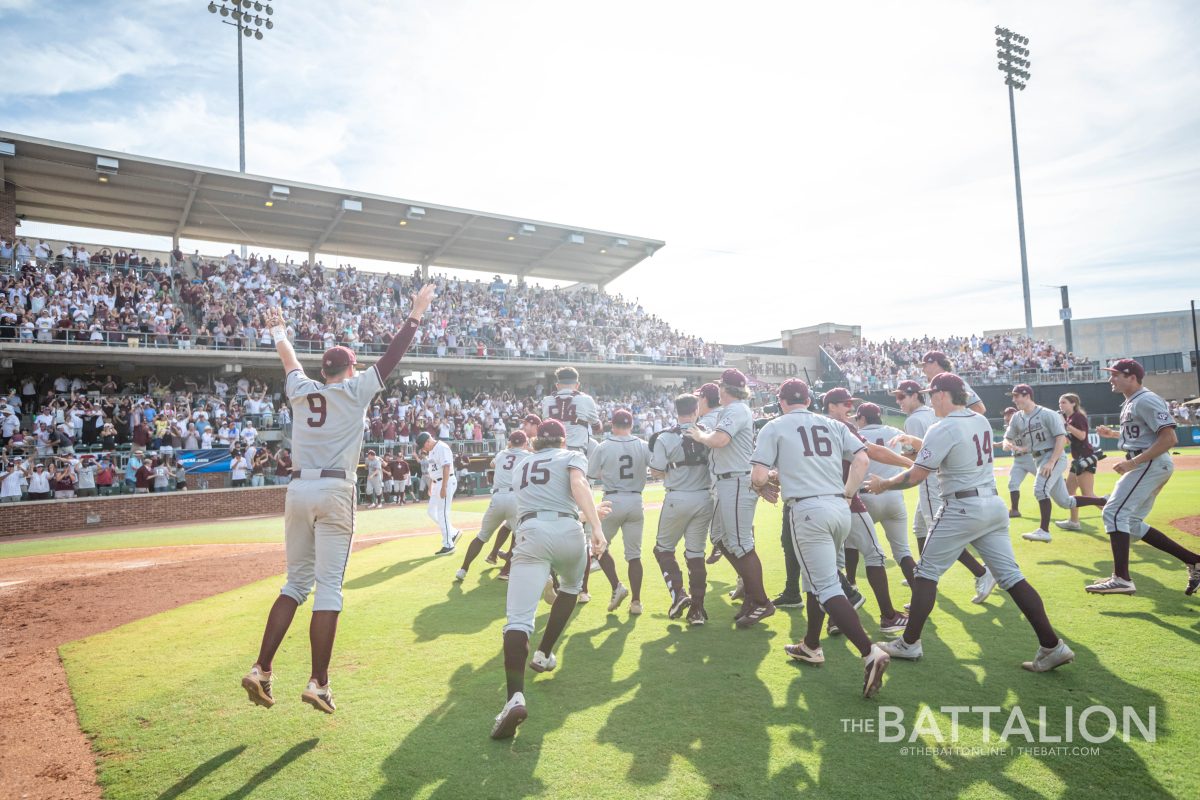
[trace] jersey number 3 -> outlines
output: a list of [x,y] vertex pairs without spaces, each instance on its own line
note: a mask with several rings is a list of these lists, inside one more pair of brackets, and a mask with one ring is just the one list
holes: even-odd
[[327,400],[322,394],[316,393],[310,393],[306,397],[311,416],[306,420],[309,427],[317,428],[321,427],[325,424],[327,417]]

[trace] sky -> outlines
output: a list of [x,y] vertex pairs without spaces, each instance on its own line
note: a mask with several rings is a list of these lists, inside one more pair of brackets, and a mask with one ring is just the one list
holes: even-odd
[[[823,322],[860,325],[868,338],[958,334],[1024,326],[1008,100],[995,60],[995,24],[1030,37],[1032,79],[1016,101],[1034,325],[1058,323],[1059,284],[1068,284],[1075,318],[1181,309],[1200,292],[1200,4],[1190,2],[756,2],[736,4],[689,0],[579,2],[451,0],[356,3],[274,0],[276,27],[261,41],[246,41],[247,170],[255,174],[665,240],[667,246],[608,287],[691,333],[731,344],[766,340],[785,330]],[[233,170],[237,168],[236,32],[206,10],[207,0],[45,2],[0,0],[0,130]],[[52,230],[26,223],[22,233]]]

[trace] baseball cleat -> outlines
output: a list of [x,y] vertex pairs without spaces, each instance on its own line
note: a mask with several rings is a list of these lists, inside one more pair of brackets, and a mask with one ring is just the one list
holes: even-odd
[[1032,661],[1023,662],[1021,667],[1032,672],[1047,672],[1057,667],[1074,661],[1075,655],[1061,638],[1054,648],[1039,647],[1035,657]]
[[484,562],[492,566],[496,566],[498,563],[498,558],[495,556],[489,554],[484,560]]
[[1009,518],[1021,518],[1021,512],[1017,509],[1010,509],[1009,514]]
[[882,689],[883,675],[890,662],[890,655],[878,645],[872,645],[870,652],[864,659],[865,671],[864,675],[863,696],[868,699],[874,697]]
[[537,649],[531,659],[530,666],[534,671],[541,673],[553,671],[557,664],[556,656],[552,653],[548,655]]
[[694,627],[703,625],[707,622],[708,616],[702,605],[694,605],[688,610],[687,621],[690,626]]
[[777,608],[803,608],[804,604],[803,598],[799,595],[794,595],[782,593],[772,600],[772,604]]
[[982,604],[997,586],[997,582],[990,570],[985,565],[985,571],[984,575],[977,578],[975,582],[976,593],[971,601],[976,604]]
[[859,609],[865,604],[865,598],[854,583],[852,583],[845,577],[843,573],[838,572],[839,580],[844,593],[854,609]]
[[620,605],[629,594],[629,590],[622,584],[618,584],[618,586],[613,590],[611,598],[607,608],[608,612],[613,612],[617,610]]
[[502,572],[497,575],[497,579],[503,581],[509,581],[509,573]]
[[909,660],[919,660],[923,655],[923,649],[920,640],[914,643],[909,644],[902,637],[891,640],[877,643],[874,646],[881,649],[891,657]]
[[720,549],[715,546],[707,558],[705,563],[709,565],[717,563],[722,557],[722,553]]
[[557,591],[554,585],[553,578],[548,577],[545,584],[542,595],[543,600],[548,604],[552,605],[557,598]]
[[589,572],[597,572],[601,571],[601,567],[599,561],[594,556],[589,563]]
[[454,582],[462,582],[467,575],[467,570],[461,568],[455,573]]
[[635,600],[630,603],[629,611],[630,615],[641,615],[643,612],[643,606],[641,600]]
[[1084,590],[1090,593],[1105,594],[1128,594],[1132,595],[1137,591],[1133,581],[1120,578],[1114,574],[1110,578],[1099,581],[1086,587]]
[[840,628],[836,625],[831,617],[829,617],[827,623],[827,634],[831,636],[835,635],[839,635],[841,632]]
[[1185,590],[1185,595],[1193,595],[1200,586],[1200,563],[1188,565],[1188,581]]
[[1071,520],[1067,520],[1055,521],[1056,526],[1061,529],[1071,531],[1081,531],[1081,522]]
[[785,645],[784,650],[793,659],[816,665],[822,664],[826,661],[822,647],[810,648],[802,640],[795,644]]
[[260,671],[259,665],[255,665],[241,681],[242,686],[247,692],[250,701],[266,708],[272,707],[275,702],[272,693],[272,673]]
[[528,714],[522,692],[517,692],[505,705],[496,717],[490,734],[491,738],[496,740],[510,738],[515,735],[517,727],[528,718]]
[[1039,528],[1032,532],[1028,533],[1022,534],[1022,538],[1030,541],[1049,542],[1052,540],[1051,535],[1046,530]]
[[456,530],[452,538],[451,545],[452,548],[455,547],[462,534],[462,530]]
[[682,592],[672,592],[672,603],[667,614],[669,619],[677,619],[682,616],[684,611],[690,607],[692,601],[690,596]]
[[453,552],[453,548],[449,548],[444,546],[437,551],[433,554],[438,556],[442,555],[446,555]]
[[910,585],[907,579],[902,579],[900,583],[901,585],[902,586],[907,587]]
[[590,594],[586,591],[581,591],[577,597],[577,604],[584,604],[589,603],[591,599]]
[[908,616],[902,613],[896,613],[894,617],[887,619],[881,617],[880,628],[881,632],[891,634],[903,632],[908,622]]
[[310,680],[301,696],[301,700],[310,705],[315,709],[328,714],[333,714],[336,708],[330,686],[319,687],[315,680]]
[[734,589],[730,592],[729,596],[731,600],[736,601],[741,599],[744,597],[745,591],[744,583],[741,577],[739,575]]
[[737,619],[736,624],[738,628],[749,628],[777,612],[774,606],[769,602],[765,605],[757,606],[752,609]]

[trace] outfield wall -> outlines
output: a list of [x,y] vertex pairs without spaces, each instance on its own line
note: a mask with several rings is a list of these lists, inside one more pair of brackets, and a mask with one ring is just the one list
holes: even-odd
[[198,490],[157,494],[126,495],[85,499],[32,501],[0,505],[0,537],[19,535],[85,531],[91,529],[148,527],[162,524],[283,513],[286,486],[274,487]]

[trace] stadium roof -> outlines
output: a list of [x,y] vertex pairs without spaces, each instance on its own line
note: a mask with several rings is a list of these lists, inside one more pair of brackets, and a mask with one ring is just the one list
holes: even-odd
[[303,183],[138,156],[0,131],[0,142],[10,142],[16,153],[0,156],[0,178],[15,185],[18,216],[31,221],[220,242],[312,253],[335,253],[340,257],[359,258],[550,279],[607,284],[665,245],[663,241]]

